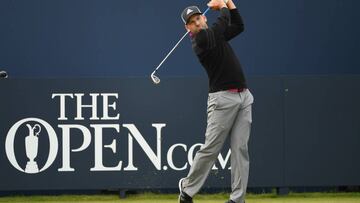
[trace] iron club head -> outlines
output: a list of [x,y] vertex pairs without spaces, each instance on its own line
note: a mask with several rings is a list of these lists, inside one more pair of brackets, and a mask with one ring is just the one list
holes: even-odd
[[5,71],[0,71],[0,78],[7,78],[8,76],[7,72]]
[[155,75],[154,74],[153,72],[151,75],[151,78],[154,84],[156,84],[156,85],[160,83],[160,78]]

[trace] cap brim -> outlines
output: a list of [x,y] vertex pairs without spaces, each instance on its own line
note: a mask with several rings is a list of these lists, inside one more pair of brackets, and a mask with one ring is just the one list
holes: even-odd
[[198,14],[200,15],[204,13],[201,12],[198,12],[191,14],[187,19],[185,24],[188,24],[191,17]]

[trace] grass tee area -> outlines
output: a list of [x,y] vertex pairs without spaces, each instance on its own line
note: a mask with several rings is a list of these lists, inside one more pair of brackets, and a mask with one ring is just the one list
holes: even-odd
[[[49,203],[64,202],[74,202],[109,203],[113,202],[122,203],[177,203],[177,194],[152,194],[146,194],[130,195],[125,199],[121,199],[116,195],[70,195],[48,196],[22,196],[0,197],[0,202],[9,202],[13,203],[18,202],[40,202],[44,203],[49,202]],[[360,203],[360,193],[290,193],[289,195],[283,196],[279,196],[275,194],[251,194],[247,195],[246,203]],[[206,194],[197,195],[194,199],[194,203],[222,203],[226,201],[228,197],[228,194],[223,193],[221,194],[214,194],[204,195]]]

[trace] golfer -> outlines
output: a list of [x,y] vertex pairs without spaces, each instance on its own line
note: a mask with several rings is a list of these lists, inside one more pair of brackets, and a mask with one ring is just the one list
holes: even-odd
[[243,71],[238,59],[230,45],[229,41],[241,33],[244,29],[243,21],[237,9],[232,0],[211,0],[208,4],[209,7],[220,12],[218,19],[210,28],[207,24],[207,19],[196,6],[186,7],[182,13],[182,19],[185,23],[185,27],[190,33],[192,47],[200,62],[205,69],[209,79],[209,89],[207,109],[207,126],[205,138],[205,142],[195,156],[194,160],[187,177],[180,179],[179,184],[180,193],[179,198],[179,203],[193,203],[192,198],[202,187],[222,148],[227,137],[230,136],[231,150],[231,189],[232,189],[228,203],[244,203],[249,173],[249,166],[248,143],[252,120],[252,109],[253,97],[248,89]]

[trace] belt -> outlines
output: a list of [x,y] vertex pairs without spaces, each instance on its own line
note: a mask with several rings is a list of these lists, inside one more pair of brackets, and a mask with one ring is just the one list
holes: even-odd
[[245,91],[247,88],[231,88],[233,89],[229,89],[226,91],[232,92],[236,92],[237,93]]

